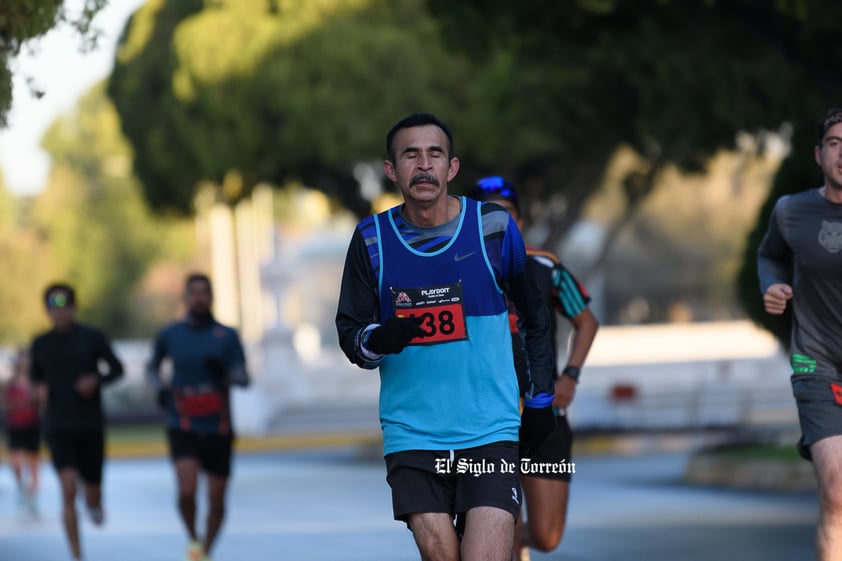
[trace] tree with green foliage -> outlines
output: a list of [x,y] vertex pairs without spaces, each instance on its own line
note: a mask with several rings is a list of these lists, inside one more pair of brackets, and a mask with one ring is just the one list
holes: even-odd
[[[189,1],[174,3],[151,1],[131,19],[109,89],[136,151],[136,167],[152,206],[189,211],[197,181],[208,179],[221,184],[226,172],[236,169],[244,177],[245,192],[227,195],[236,200],[261,179],[279,183],[294,176],[336,197],[358,214],[368,211],[351,172],[356,162],[382,159],[382,133],[395,119],[416,108],[442,113],[458,133],[457,151],[463,162],[462,182],[492,172],[510,176],[537,202],[559,198],[562,204],[539,206],[564,210],[548,218],[555,240],[576,220],[618,145],[632,146],[648,163],[627,178],[625,192],[631,210],[650,193],[663,166],[671,161],[687,169],[700,169],[716,149],[732,145],[737,131],[775,130],[797,110],[804,84],[822,80],[804,42],[816,45],[832,36],[832,28],[798,2],[688,2],[589,0],[526,3],[426,0],[426,5],[412,1],[400,5],[376,0],[262,3]],[[832,15],[840,11],[833,3],[822,2]]]
[[0,268],[4,273],[3,288],[0,292],[0,307],[4,312],[0,317],[0,342],[18,345],[25,344],[34,332],[45,325],[40,293],[40,288],[47,284],[50,273],[50,264],[45,254],[45,245],[31,229],[26,228],[21,218],[25,213],[25,201],[15,197],[4,188],[0,182]]
[[[510,3],[502,0],[451,2],[428,0],[429,7],[441,22],[444,39],[451,48],[468,53],[473,60],[493,65],[501,56],[510,60],[512,92],[525,97],[540,109],[525,117],[521,131],[530,137],[553,136],[558,144],[524,168],[504,169],[527,185],[534,200],[547,201],[555,191],[564,191],[564,213],[554,228],[563,230],[578,217],[578,209],[598,181],[608,149],[620,144],[629,145],[650,163],[626,178],[627,212],[612,231],[617,232],[655,186],[659,172],[670,162],[686,170],[699,169],[718,148],[732,146],[737,131],[777,131],[784,125],[793,129],[791,154],[780,169],[771,192],[748,239],[744,263],[738,279],[740,299],[750,317],[788,343],[788,319],[769,317],[762,309],[756,271],[756,248],[766,228],[770,210],[778,196],[814,186],[820,178],[810,157],[816,120],[830,106],[839,104],[838,92],[842,91],[842,51],[833,48],[842,18],[842,4],[833,0],[767,2],[763,0],[646,0],[632,3],[619,0],[570,0]],[[477,138],[495,137],[494,130],[485,130]],[[530,76],[538,76],[531,81],[521,79],[515,69]]]
[[[170,2],[152,0],[132,16],[119,49],[109,89],[135,153],[135,168],[152,207],[190,213],[198,183],[210,181],[220,186],[220,196],[230,203],[246,196],[260,181],[280,185],[294,179],[319,189],[361,215],[370,211],[354,176],[354,165],[383,157],[385,131],[409,110],[452,112],[466,72],[461,60],[442,49],[434,22],[423,10],[422,0],[395,3],[378,0],[299,0],[287,2],[184,1]],[[223,190],[224,177],[233,170],[242,178],[238,189]]]
[[[603,255],[673,163],[686,171],[702,170],[717,150],[733,146],[738,131],[777,133],[788,122],[798,131],[808,115],[812,120],[841,88],[840,51],[832,49],[842,15],[842,4],[835,1],[678,0],[543,0],[534,2],[417,0],[395,3],[378,0],[326,0],[254,3],[151,0],[129,21],[109,89],[135,151],[135,168],[152,207],[190,212],[197,184],[207,180],[219,185],[220,196],[235,202],[261,181],[281,184],[293,177],[334,197],[358,215],[371,210],[359,192],[353,169],[357,163],[383,159],[382,133],[400,117],[415,109],[439,113],[454,127],[462,169],[453,190],[458,191],[483,174],[500,173],[513,179],[534,204],[525,210],[533,223],[543,223],[553,245],[580,216],[618,148],[632,148],[641,162],[622,179],[625,210],[611,227]],[[226,192],[224,177],[233,171],[240,177]]]
[[131,172],[131,149],[121,133],[117,113],[105,93],[105,83],[100,83],[81,98],[74,112],[57,120],[44,136],[43,144],[53,160],[47,187],[34,200],[28,216],[29,225],[39,236],[51,265],[52,280],[63,279],[76,286],[79,292],[81,315],[119,337],[145,335],[160,318],[138,318],[131,302],[152,262],[180,250],[172,220],[151,214],[136,179]]
[[443,40],[454,50],[465,52],[483,65],[504,65],[492,91],[500,98],[499,113],[487,114],[486,128],[473,131],[472,139],[508,138],[513,146],[529,146],[530,158],[500,158],[501,150],[488,149],[483,143],[472,144],[479,152],[471,155],[491,170],[495,168],[520,180],[534,200],[548,201],[553,193],[564,193],[563,211],[553,223],[562,232],[579,217],[579,210],[599,181],[607,160],[618,145],[630,146],[648,162],[628,178],[624,187],[630,215],[653,188],[663,167],[671,162],[688,171],[701,169],[717,149],[733,146],[737,131],[778,130],[783,123],[799,117],[806,98],[819,99],[839,90],[841,75],[829,71],[841,57],[825,46],[833,42],[842,13],[842,4],[829,0],[819,2],[747,0],[711,1],[707,0],[673,1],[568,0],[512,3],[501,0],[452,2],[428,0],[428,4],[442,25]]
[[[80,34],[83,49],[92,48],[96,46],[97,32],[90,26],[94,17],[106,4],[108,0],[85,0],[81,5],[63,0],[3,0],[0,4],[0,127],[6,127],[6,116],[12,102],[12,71],[10,64],[27,42],[42,36],[60,24],[69,24]],[[67,4],[74,4],[79,13],[73,13],[67,8]],[[42,92],[32,91],[37,96]]]

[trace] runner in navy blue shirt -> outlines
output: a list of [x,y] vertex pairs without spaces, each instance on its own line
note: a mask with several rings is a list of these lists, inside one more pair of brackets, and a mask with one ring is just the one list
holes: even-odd
[[[225,511],[225,491],[230,474],[234,432],[232,424],[229,387],[233,385],[245,386],[249,383],[243,346],[235,330],[216,321],[211,313],[212,291],[209,277],[199,274],[191,274],[185,284],[184,301],[187,313],[185,318],[164,328],[155,339],[153,353],[147,369],[147,375],[157,392],[159,403],[166,411],[166,424],[171,457],[175,467],[178,487],[178,509],[189,535],[187,561],[206,561],[222,525]],[[201,540],[196,529],[196,491],[200,472],[207,474],[209,503],[205,535]],[[171,362],[171,377],[167,382],[161,378],[162,363],[166,358]]]

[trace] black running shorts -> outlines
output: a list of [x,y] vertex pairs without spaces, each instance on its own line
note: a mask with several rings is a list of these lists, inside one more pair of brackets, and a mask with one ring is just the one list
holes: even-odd
[[565,481],[571,481],[574,466],[571,459],[572,451],[573,435],[566,416],[559,414],[556,418],[556,428],[547,438],[538,451],[529,458],[521,458],[521,476],[526,476]]
[[[831,436],[842,435],[842,380],[836,380],[820,376],[801,376],[792,378],[792,389],[796,402],[802,434],[802,439],[798,442],[801,455],[810,460],[809,446],[820,440]],[[835,393],[833,385],[838,386]]]
[[17,450],[35,453],[39,451],[41,440],[41,432],[39,424],[34,426],[25,428],[9,428],[7,432],[7,437],[8,449],[11,451],[17,451]]
[[46,438],[56,472],[68,468],[74,468],[85,483],[99,485],[102,479],[104,456],[104,433],[100,431],[71,432],[51,431],[46,434]]
[[226,477],[230,476],[233,444],[233,435],[229,434],[225,435],[205,434],[169,428],[168,433],[168,439],[171,459],[175,461],[181,458],[194,458],[198,460],[203,470],[210,474],[221,477]]
[[393,510],[395,519],[407,522],[411,513],[437,513],[462,514],[475,507],[486,506],[501,508],[516,517],[520,509],[521,499],[518,469],[518,446],[516,442],[504,441],[468,449],[449,451],[408,450],[386,455],[387,480],[392,490]]

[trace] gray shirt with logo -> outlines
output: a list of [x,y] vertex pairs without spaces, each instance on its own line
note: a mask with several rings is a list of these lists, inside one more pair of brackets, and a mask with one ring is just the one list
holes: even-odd
[[819,189],[811,189],[797,194],[781,197],[772,212],[769,228],[759,248],[758,257],[758,270],[762,294],[773,283],[787,283],[793,287],[792,309],[793,323],[791,346],[791,359],[794,375],[813,374],[837,378],[842,376],[842,204],[831,203],[819,193]]

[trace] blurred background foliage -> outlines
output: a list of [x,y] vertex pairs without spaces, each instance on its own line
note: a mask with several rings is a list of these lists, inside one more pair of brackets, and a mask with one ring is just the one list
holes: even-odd
[[121,133],[118,116],[100,83],[79,100],[75,111],[58,119],[43,137],[43,145],[51,157],[52,168],[44,189],[34,197],[17,199],[2,190],[0,238],[0,261],[8,274],[0,295],[0,302],[9,313],[0,318],[0,337],[7,342],[23,343],[34,330],[47,327],[40,293],[51,282],[66,278],[79,289],[80,318],[109,327],[109,332],[124,337],[145,335],[178,307],[177,291],[185,268],[194,263],[195,247],[191,222],[152,213],[143,198],[139,184],[131,172],[131,150]]
[[[459,194],[481,175],[502,174],[514,180],[524,194],[529,240],[559,250],[588,284],[598,288],[603,323],[730,319],[748,316],[781,334],[786,322],[770,323],[761,310],[753,262],[772,202],[781,194],[817,186],[822,179],[811,158],[816,122],[842,91],[842,52],[833,47],[842,17],[842,4],[835,0],[536,0],[531,2],[416,0],[148,0],[127,22],[107,84],[95,87],[70,115],[60,118],[43,140],[54,161],[48,186],[30,201],[0,191],[0,258],[11,272],[0,300],[20,312],[0,319],[0,338],[17,338],[42,320],[36,293],[53,276],[72,278],[80,286],[89,317],[119,335],[142,334],[173,302],[172,289],[185,265],[201,265],[190,224],[198,191],[212,186],[217,200],[233,204],[249,196],[256,185],[303,185],[328,197],[335,212],[370,213],[381,191],[392,192],[381,176],[385,132],[398,119],[414,110],[437,113],[452,125],[462,168],[451,189]],[[0,9],[0,32],[9,58],[39,32],[24,31]],[[47,12],[27,12],[46,29],[62,6],[59,0],[14,0],[10,3],[43,7]],[[0,108],[7,107],[9,95],[0,90]],[[370,190],[372,173],[379,189]]]
[[[27,41],[40,37],[57,26],[63,24],[70,25],[79,33],[81,50],[96,48],[98,35],[97,29],[91,25],[94,18],[108,2],[108,0],[80,0],[73,2],[62,0],[3,0],[0,4],[0,126],[6,126],[6,116],[12,100],[12,72],[10,65],[14,58],[27,45]],[[43,95],[34,84],[30,84],[31,94],[38,96]]]

